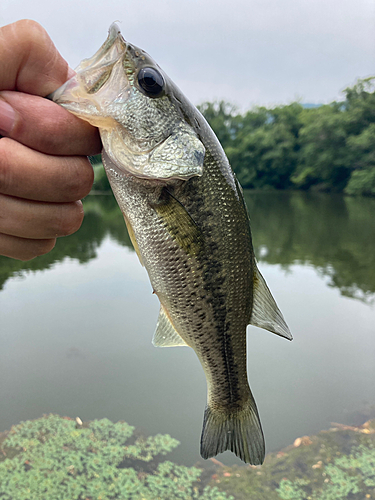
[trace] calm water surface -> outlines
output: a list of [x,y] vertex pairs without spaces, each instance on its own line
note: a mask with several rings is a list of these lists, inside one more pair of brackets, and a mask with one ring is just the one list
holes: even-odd
[[[86,218],[78,234],[60,240],[52,253],[24,264],[0,256],[0,432],[22,420],[36,418],[51,412],[87,420],[106,417],[114,421],[125,420],[148,434],[167,433],[180,440],[182,444],[168,458],[189,465],[199,460],[199,442],[206,395],[206,386],[203,371],[193,351],[187,348],[156,349],[150,344],[160,307],[145,273],[132,249],[121,214],[112,197],[89,196],[85,202]],[[245,195],[250,213],[255,250],[261,269],[294,335],[293,343],[254,327],[248,327],[248,358],[249,378],[259,409],[269,452],[288,445],[298,436],[313,434],[335,422],[359,424],[375,415],[375,200],[347,198],[339,196],[298,193],[249,193]],[[229,464],[240,462],[228,452],[218,458]]]

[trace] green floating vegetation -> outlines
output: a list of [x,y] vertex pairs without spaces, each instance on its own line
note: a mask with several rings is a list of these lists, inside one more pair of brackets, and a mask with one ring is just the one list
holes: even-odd
[[375,419],[360,427],[338,426],[328,431],[323,431],[316,436],[298,438],[293,445],[280,452],[268,454],[263,467],[222,467],[221,471],[212,477],[212,484],[219,484],[221,489],[234,496],[236,500],[349,500],[358,500],[375,499]]
[[124,422],[113,423],[107,419],[96,420],[80,426],[75,420],[54,415],[48,415],[36,420],[22,422],[10,430],[1,444],[0,453],[0,500],[149,500],[231,500],[232,498],[221,492],[215,487],[200,488],[199,478],[202,472],[199,468],[181,466],[168,461],[160,463],[154,458],[167,454],[180,443],[168,435],[158,435],[146,438],[134,436],[134,428]]
[[363,498],[367,494],[367,498],[371,498],[371,493],[368,492],[375,488],[375,446],[367,447],[361,445],[354,450],[349,456],[345,456],[334,459],[332,464],[329,464],[322,468],[323,485],[313,481],[300,479],[293,481],[286,479],[282,480],[277,491],[282,500],[301,500],[305,499],[312,500],[342,500],[350,498]]

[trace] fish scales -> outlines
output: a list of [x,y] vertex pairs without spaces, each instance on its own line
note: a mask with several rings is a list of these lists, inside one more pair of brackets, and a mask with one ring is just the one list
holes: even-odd
[[[144,183],[131,176],[126,179],[114,176],[111,183],[121,205],[127,214],[133,214],[130,223],[135,233],[140,235],[137,239],[138,245],[144,249],[142,259],[148,263],[148,269],[154,290],[184,341],[194,349],[202,363],[209,381],[210,400],[217,406],[229,404],[235,407],[241,405],[244,397],[249,398],[249,393],[246,372],[246,327],[250,317],[252,294],[248,284],[251,277],[252,261],[250,249],[251,236],[249,231],[244,232],[243,223],[247,216],[243,205],[221,174],[217,172],[215,161],[206,151],[203,177],[198,182],[193,178],[174,187],[173,193],[189,214],[199,229],[200,233],[205,235],[204,244],[199,250],[189,253],[172,234],[162,218],[158,217],[158,203],[165,204],[164,188],[160,187],[158,196],[153,189],[151,193],[144,189]],[[239,208],[237,216],[228,209],[229,197],[234,198]],[[232,335],[232,331],[241,333],[241,335]],[[222,238],[227,233],[230,239]],[[245,314],[238,315],[238,309]],[[149,221],[146,228],[144,220]],[[217,189],[212,189],[213,182]]]
[[131,239],[142,264],[146,267],[153,289],[162,304],[153,343],[159,347],[185,345],[192,347],[201,362],[207,381],[208,395],[201,439],[201,456],[207,458],[229,449],[246,462],[257,465],[263,462],[265,450],[263,434],[257,408],[248,383],[246,355],[246,328],[249,323],[269,330],[291,340],[291,334],[266,284],[257,267],[252,245],[249,220],[241,189],[231,169],[221,145],[203,117],[148,55],[123,39],[116,25],[112,25],[106,42],[92,58],[82,62],[75,77],[52,94],[52,99],[80,117],[99,127],[103,144],[102,158],[113,192],[124,215]]

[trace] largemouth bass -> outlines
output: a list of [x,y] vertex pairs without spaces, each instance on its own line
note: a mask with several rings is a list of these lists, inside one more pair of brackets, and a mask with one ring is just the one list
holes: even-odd
[[131,239],[140,261],[145,266],[155,293],[161,302],[160,313],[153,341],[155,346],[190,346],[198,356],[207,378],[208,396],[201,439],[201,456],[206,459],[229,449],[248,464],[262,464],[265,452],[264,439],[257,408],[248,383],[246,360],[246,327],[250,324],[266,329],[290,340],[292,336],[257,266],[253,251],[249,220],[241,188],[215,135],[203,117],[147,53],[124,40],[117,26],[112,24],[107,40],[93,57],[82,61],[75,76],[49,97],[79,117],[99,128],[103,145],[102,159],[113,191],[124,216]]

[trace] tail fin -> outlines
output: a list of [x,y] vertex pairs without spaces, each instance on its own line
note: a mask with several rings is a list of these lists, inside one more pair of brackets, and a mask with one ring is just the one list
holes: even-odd
[[265,446],[263,434],[257,409],[253,398],[243,408],[233,411],[216,410],[207,406],[205,412],[201,440],[201,456],[205,459],[212,457],[227,450],[233,451],[242,461],[255,465],[259,465],[263,463],[265,454]]

